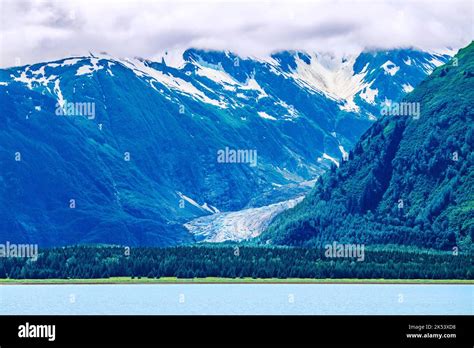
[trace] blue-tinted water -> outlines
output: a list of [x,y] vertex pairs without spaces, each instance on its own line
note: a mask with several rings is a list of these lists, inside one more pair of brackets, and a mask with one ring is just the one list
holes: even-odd
[[159,285],[132,284],[128,285],[0,285],[0,314],[165,314],[169,315],[186,314],[369,314],[413,314],[417,315],[442,314],[474,314],[474,286],[468,285],[393,285],[301,284],[167,284]]

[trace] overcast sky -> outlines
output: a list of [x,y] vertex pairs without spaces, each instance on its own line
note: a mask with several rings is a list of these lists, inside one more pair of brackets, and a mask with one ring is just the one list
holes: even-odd
[[467,45],[473,38],[473,25],[474,12],[472,0],[445,0],[417,1],[413,0],[311,1],[280,0],[268,1],[162,1],[142,0],[135,1],[89,0],[78,1],[56,0],[0,0],[0,67],[13,66],[20,59],[21,65],[61,58],[73,55],[82,55],[92,51],[106,51],[113,56],[159,59],[165,51],[180,52],[191,47],[209,49],[230,50],[244,56],[252,55],[261,56],[279,50],[292,49],[341,53],[351,53],[369,47],[373,48],[416,47],[424,49],[438,49],[449,46],[455,48]]

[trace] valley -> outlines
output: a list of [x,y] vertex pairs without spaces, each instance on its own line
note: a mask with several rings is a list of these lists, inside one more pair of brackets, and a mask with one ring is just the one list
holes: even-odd
[[[0,183],[1,201],[0,237],[5,240],[37,243],[42,247],[88,243],[165,246],[192,243],[196,240],[239,240],[258,236],[272,219],[311,189],[303,183],[312,182],[346,156],[360,137],[377,119],[383,102],[404,97],[408,86],[416,86],[439,65],[448,60],[451,54],[402,49],[387,51],[367,51],[351,57],[293,51],[276,52],[269,57],[240,57],[231,52],[190,49],[184,52],[182,59],[170,61],[166,56],[159,62],[136,58],[121,58],[95,52],[87,56],[68,57],[60,60],[0,70],[0,163],[4,169]],[[65,105],[66,101],[72,105],[88,105],[94,115],[63,117],[56,115],[57,105]],[[15,161],[15,153],[21,154],[21,161]]]

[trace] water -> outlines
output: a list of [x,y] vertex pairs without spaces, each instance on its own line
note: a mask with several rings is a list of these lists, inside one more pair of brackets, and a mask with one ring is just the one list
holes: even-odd
[[435,315],[440,314],[474,314],[474,285],[434,285],[316,284],[143,284],[128,284],[125,285],[0,285],[0,314],[16,315],[41,314],[51,315],[58,314],[164,314],[168,315],[189,314],[270,314],[395,314]]

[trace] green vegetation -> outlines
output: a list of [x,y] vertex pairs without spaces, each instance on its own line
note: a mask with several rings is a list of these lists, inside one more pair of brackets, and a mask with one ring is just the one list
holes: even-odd
[[173,277],[151,278],[143,277],[138,278],[134,277],[112,277],[111,278],[81,279],[0,279],[0,285],[17,284],[114,284],[201,284],[256,283],[270,284],[277,283],[285,283],[324,284],[418,284],[474,284],[474,280],[444,279],[356,279],[352,278],[332,279],[286,278],[287,279],[277,278],[222,278],[214,277],[185,279],[181,278]]
[[394,244],[441,250],[462,250],[473,255],[474,224],[474,44],[470,44],[446,65],[438,68],[402,102],[420,104],[419,118],[408,115],[387,115],[375,123],[361,138],[349,156],[349,161],[343,161],[339,168],[334,167],[319,179],[313,190],[302,203],[278,216],[259,240],[263,243],[312,247],[335,241],[342,243],[359,243],[368,246],[376,244]]
[[0,278],[21,279],[94,279],[122,277],[167,279],[172,276],[181,279],[205,278],[210,279],[217,278],[234,279],[239,282],[248,277],[255,280],[279,278],[285,281],[292,278],[305,279],[346,279],[350,278],[365,279],[473,279],[472,258],[462,253],[456,255],[452,253],[404,248],[369,249],[364,251],[364,260],[360,262],[353,258],[326,258],[324,249],[291,247],[215,246],[186,246],[167,248],[133,248],[98,246],[74,246],[42,250],[36,261],[24,258],[0,258]]

